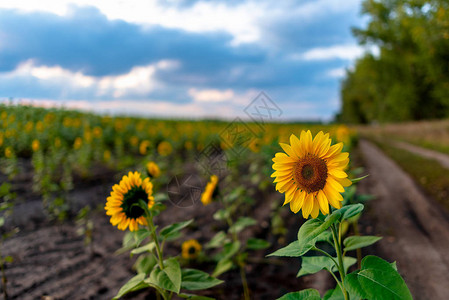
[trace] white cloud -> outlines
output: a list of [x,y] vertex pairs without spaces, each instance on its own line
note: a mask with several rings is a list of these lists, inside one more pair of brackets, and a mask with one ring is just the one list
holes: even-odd
[[115,0],[42,0],[38,1],[32,0],[1,0],[0,8],[15,8],[25,11],[47,11],[62,16],[70,14],[72,5],[85,6],[95,6],[110,19],[119,19],[129,22],[147,25],[159,25],[169,28],[176,28],[194,32],[204,32],[223,31],[229,33],[234,37],[232,44],[237,45],[242,43],[259,41],[262,37],[260,26],[268,19],[281,19],[287,16],[294,16],[306,22],[315,20],[328,14],[351,10],[360,5],[361,0],[320,0],[298,3],[298,1],[254,0],[243,1],[229,4],[225,2],[199,1],[188,7],[178,8],[174,5],[164,4],[156,0],[135,0],[131,1]]
[[345,76],[346,74],[346,68],[334,68],[336,69],[331,69],[326,72],[326,77],[335,78],[341,78]]
[[226,101],[232,99],[233,96],[234,98],[234,91],[231,89],[229,89],[222,91],[215,89],[207,89],[199,90],[195,88],[190,88],[188,91],[189,96],[195,101],[198,102],[219,102]]
[[144,95],[163,85],[154,78],[155,71],[163,69],[171,69],[176,68],[179,64],[178,62],[169,60],[163,60],[156,63],[145,66],[140,66],[132,68],[128,73],[122,75],[98,77],[85,75],[80,72],[73,72],[58,66],[36,66],[34,60],[27,60],[11,72],[0,73],[0,79],[14,79],[19,80],[28,77],[33,77],[38,80],[42,85],[53,86],[59,85],[66,90],[71,88],[76,89],[89,88],[95,91],[96,96],[106,96],[110,95],[113,98],[121,98],[130,95]]
[[330,47],[314,48],[307,51],[299,56],[294,57],[309,61],[316,60],[328,60],[337,59],[352,60],[356,58],[361,56],[365,51],[363,47],[356,45],[335,45]]

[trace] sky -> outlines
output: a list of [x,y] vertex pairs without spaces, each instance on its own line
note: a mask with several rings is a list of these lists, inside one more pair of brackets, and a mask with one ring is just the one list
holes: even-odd
[[63,0],[19,1],[1,0],[0,5],[0,100],[11,99],[18,102],[44,106],[61,106],[104,113],[166,117],[201,118],[224,118],[245,117],[245,110],[262,91],[281,111],[279,118],[287,120],[331,120],[340,108],[340,85],[346,70],[367,50],[358,45],[351,33],[351,27],[362,27],[366,20],[361,16],[361,0],[242,0],[129,0]]

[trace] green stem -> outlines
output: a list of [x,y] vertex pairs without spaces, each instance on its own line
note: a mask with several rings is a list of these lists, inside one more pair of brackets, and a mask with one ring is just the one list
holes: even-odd
[[[334,263],[338,270],[340,270],[339,265],[331,255],[325,251],[316,247],[313,247],[312,250],[319,252],[325,255],[331,259]],[[343,291],[342,283],[341,283],[332,271],[333,270],[328,270],[328,271],[333,277],[339,286],[342,291]]]
[[242,282],[244,293],[244,299],[246,300],[250,300],[249,289],[246,277],[246,274],[244,269],[244,265],[243,263],[239,263],[240,270],[240,274]]
[[[156,250],[157,254],[158,262],[160,269],[163,270],[164,268],[163,260],[163,256],[159,242],[156,232],[156,229],[153,222],[153,217],[150,211],[149,210],[146,202],[142,200],[139,200],[139,207],[140,207],[144,210],[147,222],[148,228],[150,231],[153,240],[156,246]],[[163,298],[164,300],[168,300],[172,298],[172,294],[168,295],[164,289],[160,288],[156,288],[156,289]]]
[[147,224],[151,234],[153,241],[155,242],[157,255],[158,257],[158,261],[160,269],[162,270],[164,269],[163,260],[162,254],[158,238],[157,237],[156,230],[153,223],[153,218],[150,211],[149,210],[145,201],[141,200],[139,200],[139,207],[140,207],[145,211],[145,215],[147,220]]
[[331,227],[332,234],[333,236],[335,249],[337,254],[338,264],[338,268],[340,275],[342,292],[343,292],[345,299],[345,300],[349,300],[349,295],[344,286],[345,272],[343,260],[343,257],[341,249],[341,245],[339,237],[339,232],[337,232],[337,229],[334,223]]

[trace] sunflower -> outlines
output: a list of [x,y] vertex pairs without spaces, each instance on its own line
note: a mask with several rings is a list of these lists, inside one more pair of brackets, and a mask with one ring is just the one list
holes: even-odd
[[157,149],[158,153],[162,156],[167,156],[171,154],[173,150],[173,148],[171,144],[167,141],[161,141],[157,147]]
[[344,192],[344,187],[350,186],[352,182],[347,177],[345,170],[349,162],[349,153],[342,153],[343,143],[339,143],[331,146],[331,140],[328,134],[324,134],[321,130],[312,141],[312,135],[310,131],[302,131],[299,140],[293,133],[290,137],[290,145],[282,143],[280,145],[286,153],[276,153],[273,166],[274,172],[270,177],[275,177],[276,189],[282,193],[285,193],[285,200],[284,205],[290,202],[290,209],[295,213],[302,209],[303,218],[308,218],[310,214],[313,218],[317,217],[320,210],[324,215],[329,214],[329,204],[338,209],[341,208],[341,202],[344,199],[340,193]]
[[205,206],[211,203],[213,198],[214,192],[218,183],[218,178],[216,175],[212,175],[210,178],[210,182],[208,182],[206,186],[204,191],[201,196],[201,201]]
[[37,141],[36,139],[32,141],[32,145],[31,145],[33,152],[37,152],[38,151],[40,147],[40,143],[38,139]]
[[153,186],[148,177],[142,180],[140,172],[129,172],[128,175],[123,176],[123,177],[119,184],[114,185],[110,197],[107,198],[106,208],[106,214],[111,216],[110,221],[112,225],[117,226],[119,230],[126,230],[129,225],[130,231],[138,231],[138,224],[143,225],[148,224],[144,215],[144,211],[141,207],[134,205],[139,203],[139,199],[148,203],[148,208],[151,209],[155,203],[152,194],[152,190]]
[[194,239],[193,239],[183,242],[182,247],[182,257],[186,259],[192,259],[197,258],[202,248],[198,241]]
[[150,141],[146,140],[145,140],[141,142],[139,147],[139,151],[141,155],[146,155],[148,151],[148,150],[151,145]]
[[146,164],[146,166],[147,172],[150,177],[156,178],[160,176],[161,172],[159,166],[153,161],[151,161]]

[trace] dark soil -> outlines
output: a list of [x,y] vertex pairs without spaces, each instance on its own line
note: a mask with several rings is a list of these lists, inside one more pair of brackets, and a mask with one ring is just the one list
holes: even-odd
[[[127,282],[135,273],[131,268],[136,258],[130,258],[127,253],[119,255],[114,254],[121,246],[124,233],[109,224],[109,220],[103,211],[94,211],[91,218],[94,223],[94,235],[92,247],[85,245],[83,237],[77,234],[77,226],[73,219],[62,223],[48,221],[42,207],[40,197],[31,193],[31,174],[22,174],[20,180],[19,203],[12,218],[8,219],[8,227],[19,226],[20,232],[3,243],[2,248],[2,255],[11,255],[15,262],[6,264],[6,273],[8,280],[8,293],[11,299],[111,299],[123,284]],[[249,213],[258,223],[242,232],[242,238],[255,237],[268,239],[274,245],[269,249],[250,253],[251,261],[246,267],[247,276],[252,299],[275,299],[286,293],[310,287],[319,289],[321,293],[332,287],[332,280],[326,273],[321,272],[313,276],[307,276],[297,279],[296,274],[300,267],[300,259],[288,258],[276,258],[264,259],[266,255],[294,240],[302,218],[290,212],[288,207],[283,208],[283,219],[289,231],[286,238],[280,238],[272,235],[270,228],[272,200],[281,203],[281,196],[271,188],[269,192],[259,193],[256,203]],[[166,252],[172,255],[179,255],[182,241],[193,237],[205,244],[223,225],[212,218],[213,213],[221,206],[217,202],[205,207],[198,201],[189,207],[179,207],[167,202],[167,208],[155,221],[160,228],[170,223],[195,218],[194,226],[187,228],[185,238],[169,244]],[[76,181],[74,192],[70,194],[70,202],[73,212],[87,204],[93,207],[104,204],[113,184],[119,181],[110,170],[98,169],[93,179]],[[238,270],[233,270],[220,276],[226,283],[200,294],[220,299],[242,299],[243,291]],[[145,290],[125,297],[129,299],[157,299],[151,290]],[[212,271],[215,265],[211,264],[200,265],[204,271]],[[284,241],[279,245],[278,240]]]

